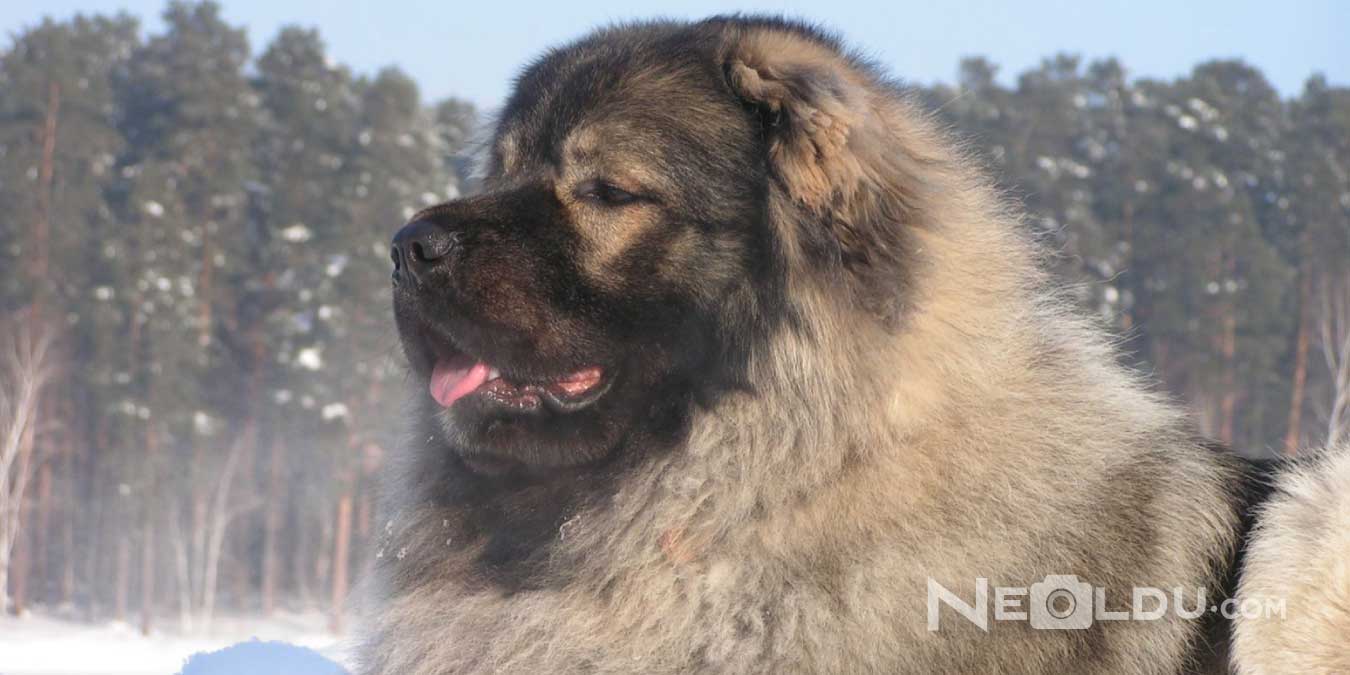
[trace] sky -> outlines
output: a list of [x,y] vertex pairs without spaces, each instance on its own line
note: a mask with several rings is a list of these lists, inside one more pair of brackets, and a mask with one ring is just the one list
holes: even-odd
[[[622,20],[652,16],[694,18],[732,11],[780,13],[817,22],[834,30],[902,78],[921,84],[953,80],[961,57],[983,54],[999,65],[1004,82],[1056,52],[1076,53],[1088,60],[1116,55],[1134,76],[1174,78],[1206,58],[1239,57],[1260,68],[1284,96],[1297,95],[1310,73],[1323,71],[1334,84],[1350,85],[1350,0],[1163,0],[1101,1],[1024,0],[1016,3],[981,0],[796,0],[727,4],[702,0],[663,0],[511,2],[411,0],[290,2],[283,0],[223,0],[224,14],[231,23],[246,26],[256,53],[286,24],[318,28],[334,58],[365,74],[393,64],[413,76],[429,101],[456,95],[489,110],[503,102],[515,73],[543,49],[582,34],[592,27]],[[158,30],[165,0],[0,0],[0,34],[6,39],[48,15],[65,19],[77,13],[111,13],[122,9],[142,18],[146,30]]]

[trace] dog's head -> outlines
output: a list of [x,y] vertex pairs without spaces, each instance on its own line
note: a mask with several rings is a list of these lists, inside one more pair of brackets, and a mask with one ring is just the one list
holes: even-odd
[[398,233],[393,242],[395,312],[405,352],[425,396],[421,402],[458,458],[475,473],[546,476],[566,468],[602,463],[623,447],[659,446],[679,434],[691,408],[734,388],[753,388],[746,369],[756,349],[777,330],[794,329],[793,287],[805,284],[836,287],[839,301],[883,322],[895,320],[906,244],[902,225],[917,218],[919,194],[910,178],[921,159],[897,149],[886,108],[897,100],[891,87],[810,28],[778,21],[736,18],[689,24],[658,23],[607,30],[548,54],[523,72],[495,130],[482,194],[425,209]]

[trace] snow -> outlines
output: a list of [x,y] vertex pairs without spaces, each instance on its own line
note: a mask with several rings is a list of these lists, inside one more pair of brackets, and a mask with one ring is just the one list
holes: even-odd
[[214,652],[197,654],[191,657],[182,671],[182,675],[232,675],[240,673],[255,675],[346,675],[342,667],[313,650],[277,641],[264,642],[254,639]]
[[[279,613],[271,619],[222,615],[213,622],[214,628],[208,635],[184,635],[175,630],[169,617],[162,618],[163,630],[157,629],[149,636],[142,636],[135,626],[120,622],[88,624],[40,615],[0,616],[0,673],[7,675],[134,675],[170,674],[201,675],[224,672],[316,674],[342,672],[332,668],[321,669],[318,656],[295,649],[280,649],[274,641],[279,640],[313,650],[339,664],[345,664],[347,651],[342,639],[326,631],[326,616],[316,612],[302,613]],[[190,656],[222,650],[235,645],[223,653],[196,657],[190,670],[182,671]]]
[[322,368],[322,359],[320,350],[316,347],[308,347],[301,350],[298,355],[296,361],[301,367],[310,370],[318,370]]
[[325,272],[330,277],[336,277],[342,274],[349,261],[347,255],[338,254],[329,257]]
[[303,224],[299,223],[295,223],[283,229],[281,233],[283,238],[289,242],[298,243],[302,243],[309,240],[312,236],[311,230]]
[[194,412],[193,421],[194,431],[199,435],[208,436],[214,434],[216,427],[215,422],[210,415],[203,411],[199,410]]

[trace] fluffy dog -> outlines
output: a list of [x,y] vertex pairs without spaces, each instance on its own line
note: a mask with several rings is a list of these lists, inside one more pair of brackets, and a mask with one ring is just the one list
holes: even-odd
[[[1163,673],[1220,672],[1227,659],[1227,621],[1202,608],[1229,596],[1250,510],[1264,489],[1255,468],[1198,440],[1181,412],[1118,364],[1107,336],[1058,292],[1018,217],[937,124],[877,69],[810,27],[775,19],[724,17],[694,23],[656,22],[606,29],[547,53],[523,72],[494,132],[482,194],[424,210],[395,237],[394,314],[416,387],[409,437],[389,474],[384,541],[376,557],[358,670],[365,673]],[[1103,620],[1056,631],[1011,616],[978,624],[951,602],[933,602],[935,588],[975,605],[980,584],[1042,591],[1047,577],[1091,585],[1099,612],[1129,611],[1135,587],[1166,589],[1190,612],[1170,611],[1153,620]],[[1310,654],[1308,662],[1328,669],[1344,662]],[[1280,564],[1258,548],[1259,567]]]

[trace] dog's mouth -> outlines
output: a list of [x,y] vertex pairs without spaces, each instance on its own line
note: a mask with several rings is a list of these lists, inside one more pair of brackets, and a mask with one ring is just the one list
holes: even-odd
[[568,413],[588,407],[605,394],[610,381],[602,367],[593,365],[555,376],[541,377],[507,375],[495,366],[462,352],[438,353],[429,381],[429,390],[432,398],[442,407],[447,409],[466,397],[478,397],[497,406],[522,412],[532,412],[545,407],[555,412]]

